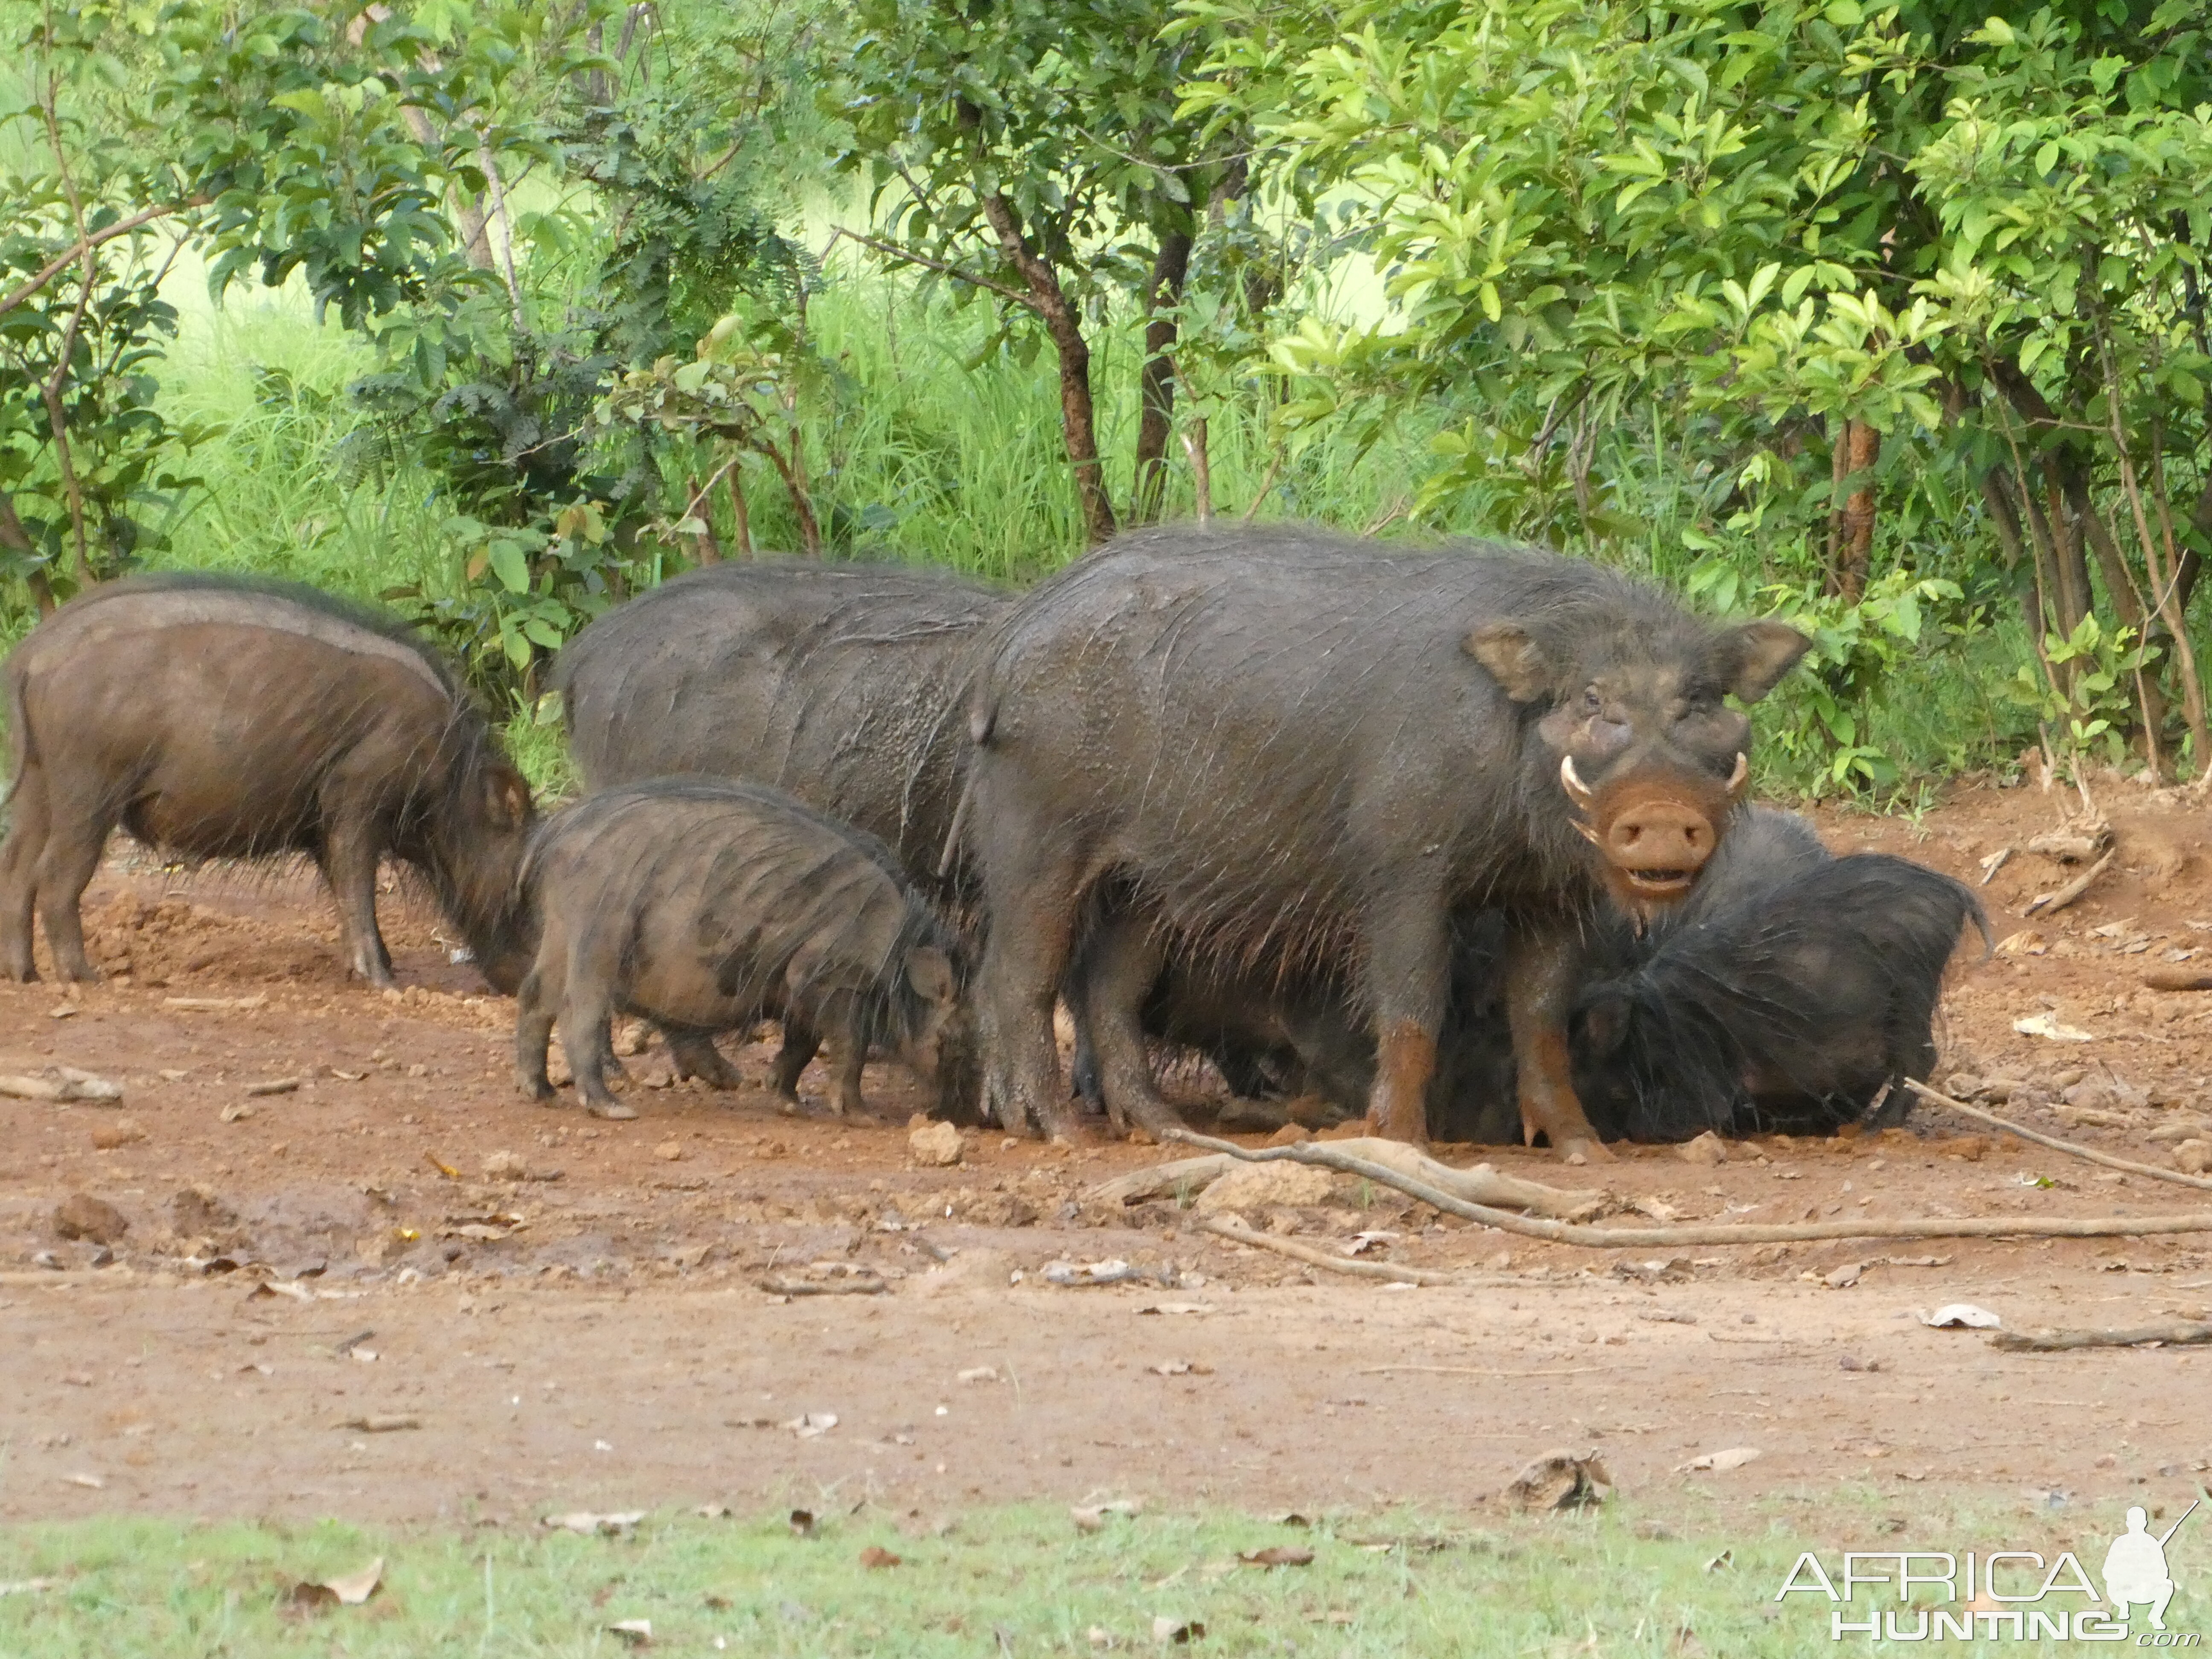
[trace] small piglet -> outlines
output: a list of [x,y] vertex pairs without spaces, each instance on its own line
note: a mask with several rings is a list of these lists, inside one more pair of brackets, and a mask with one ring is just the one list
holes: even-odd
[[773,787],[686,777],[654,780],[601,792],[546,823],[533,839],[522,872],[540,925],[537,956],[520,989],[516,1054],[519,1085],[534,1099],[550,1098],[546,1047],[557,1017],[579,1091],[595,1116],[630,1118],[607,1089],[611,1018],[617,1011],[652,1019],[675,1041],[745,1028],[775,1016],[785,1027],[777,1085],[793,1098],[799,1073],[826,1039],[834,1060],[830,1105],[840,1115],[860,1105],[861,1068],[872,1048],[893,1051],[932,1080],[963,1017],[954,944],[930,908],[906,888],[895,858],[878,839],[817,814]]

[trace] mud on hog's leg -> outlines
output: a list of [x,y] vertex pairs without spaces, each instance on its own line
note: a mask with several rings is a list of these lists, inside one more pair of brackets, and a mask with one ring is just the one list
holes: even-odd
[[365,814],[356,814],[343,821],[328,834],[319,860],[339,911],[344,947],[351,971],[380,989],[394,985],[389,955],[378,927],[375,906],[376,880],[385,839]]
[[822,1039],[815,1028],[802,1017],[787,1012],[781,1021],[781,1041],[774,1069],[774,1088],[780,1097],[795,1103],[799,1098],[799,1084],[803,1073],[822,1047]]
[[86,955],[80,906],[82,895],[94,876],[107,838],[117,821],[115,813],[99,802],[57,803],[51,817],[47,836],[39,855],[35,876],[35,904],[43,919],[58,976],[64,981],[91,981],[100,977]]
[[696,1079],[715,1091],[734,1091],[741,1085],[742,1075],[716,1048],[713,1032],[663,1026],[663,1031],[677,1079]]
[[1164,949],[1144,919],[1125,914],[1103,923],[1085,955],[1079,985],[1071,985],[1071,1012],[1079,1030],[1089,1028],[1100,1091],[1111,1125],[1121,1133],[1131,1121],[1158,1137],[1165,1129],[1184,1127],[1179,1115],[1158,1092],[1142,1030],[1142,1009],[1164,963]]
[[1444,905],[1435,893],[1408,888],[1370,922],[1368,939],[1369,988],[1377,1040],[1376,1072],[1369,1102],[1368,1121],[1373,1133],[1412,1144],[1426,1144],[1426,1088],[1436,1066],[1436,1036],[1443,1019],[1449,980],[1449,931]]
[[841,993],[826,1000],[816,1017],[825,1034],[830,1052],[830,1085],[828,1102],[831,1114],[839,1117],[857,1115],[863,1110],[862,1079],[867,1048],[860,1036],[860,1024],[856,1000],[849,994]]
[[49,830],[43,768],[33,759],[26,763],[9,803],[9,825],[4,842],[0,842],[0,972],[16,981],[29,981],[36,979],[33,940],[36,890],[35,872]]
[[605,969],[616,956],[611,940],[593,938],[589,930],[571,944],[558,1022],[575,1086],[592,1115],[616,1121],[633,1120],[638,1114],[617,1101],[607,1082],[608,1069],[615,1065],[611,1032],[617,996]]
[[1508,1013],[1517,1073],[1517,1089],[1524,1141],[1532,1142],[1536,1133],[1543,1132],[1555,1154],[1564,1159],[1578,1154],[1593,1161],[1612,1161],[1615,1156],[1601,1144],[1588,1121],[1572,1085],[1566,1026],[1568,1009],[1582,956],[1570,925],[1558,922],[1516,929],[1507,955]]
[[554,1024],[554,1000],[546,994],[540,970],[533,966],[516,991],[518,1008],[514,1052],[516,1085],[526,1097],[543,1103],[553,1100],[554,1093],[547,1073],[548,1049]]
[[1053,1012],[1071,954],[1084,875],[1079,857],[1049,853],[1019,813],[979,810],[976,821],[988,838],[983,860],[988,913],[1006,921],[990,927],[977,984],[977,1027],[985,1061],[984,1105],[1006,1131],[1024,1134],[1036,1123],[1048,1138],[1073,1142],[1083,1138],[1078,1114],[1066,1091],[1054,1034]]

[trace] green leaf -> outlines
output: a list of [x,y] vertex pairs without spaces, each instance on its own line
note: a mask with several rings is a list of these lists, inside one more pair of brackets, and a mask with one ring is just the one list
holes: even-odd
[[494,540],[489,546],[490,567],[501,583],[512,593],[526,593],[530,591],[531,579],[528,561],[522,547],[510,540]]

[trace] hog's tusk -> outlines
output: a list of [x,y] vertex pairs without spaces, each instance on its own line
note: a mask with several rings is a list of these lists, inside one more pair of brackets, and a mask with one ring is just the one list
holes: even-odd
[[1602,847],[1603,838],[1601,833],[1595,827],[1579,820],[1574,820],[1573,828],[1592,844]]
[[1560,767],[1560,776],[1563,787],[1577,806],[1587,809],[1594,799],[1594,793],[1579,777],[1571,755],[1563,757]]
[[1735,758],[1735,765],[1727,784],[1728,793],[1731,795],[1737,793],[1742,787],[1747,779],[1748,770],[1747,755],[1740,750]]

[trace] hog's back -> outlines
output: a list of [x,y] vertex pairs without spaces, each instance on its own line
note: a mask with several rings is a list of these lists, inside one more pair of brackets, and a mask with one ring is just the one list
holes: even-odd
[[965,651],[978,628],[1006,605],[1004,596],[945,574],[894,568],[795,564],[723,565],[681,576],[594,622],[561,653],[553,683],[566,696],[572,751],[587,786],[596,789],[657,776],[693,774],[767,783],[884,840],[916,877],[933,877],[957,799],[963,743],[957,700],[965,673]]
[[448,725],[468,714],[456,688],[437,665],[410,643],[308,603],[247,586],[170,586],[120,582],[66,605],[26,638],[7,662],[19,767],[35,757],[65,796],[98,791],[137,801],[138,828],[178,849],[217,855],[289,844],[315,813],[318,791],[333,767],[348,767],[362,782],[360,799],[381,798],[392,811],[424,787]]
[[1343,908],[1405,873],[1441,868],[1445,894],[1507,896],[1577,868],[1564,815],[1528,812],[1528,792],[1559,786],[1523,765],[1516,708],[1462,647],[1469,629],[1534,603],[1565,604],[1612,578],[1543,556],[1398,553],[1315,532],[1195,533],[1182,530],[1127,537],[1043,583],[995,623],[982,647],[975,724],[984,732],[980,810],[1018,809],[1032,831],[1083,847],[1096,867],[1124,867],[1178,925],[1248,929],[1294,910],[1309,916]]

